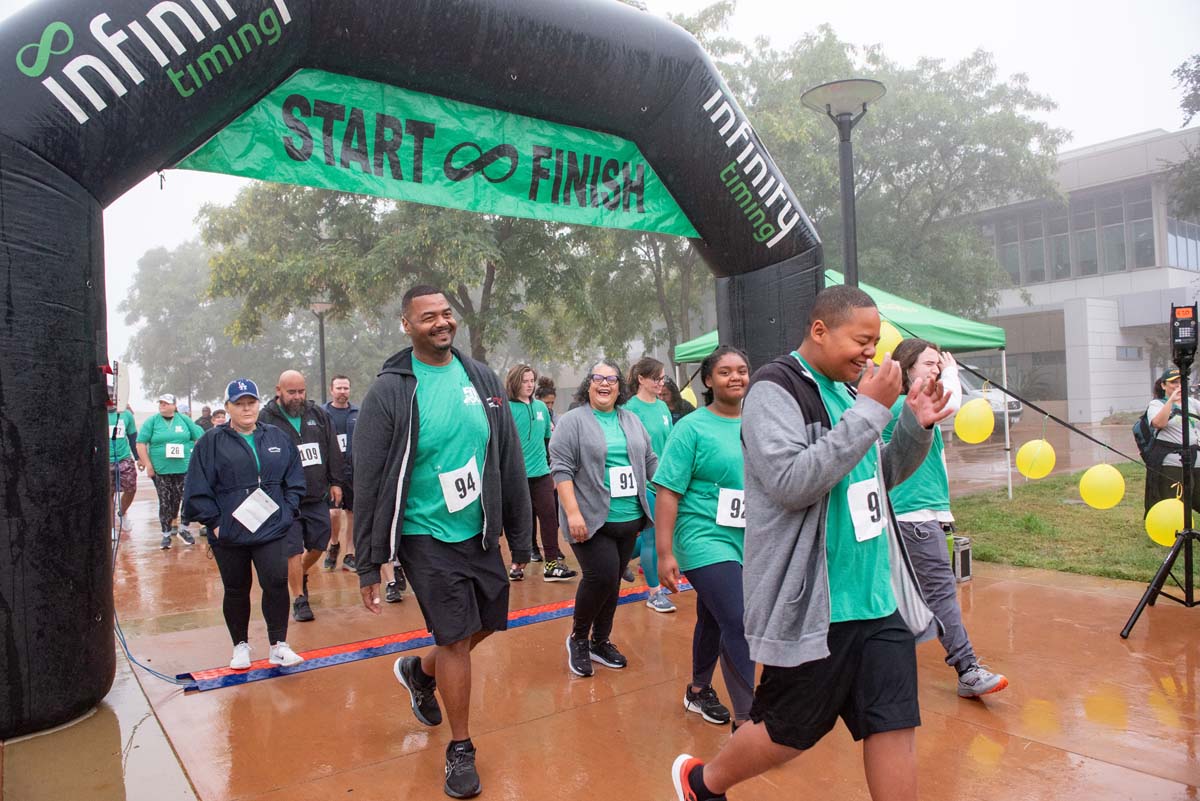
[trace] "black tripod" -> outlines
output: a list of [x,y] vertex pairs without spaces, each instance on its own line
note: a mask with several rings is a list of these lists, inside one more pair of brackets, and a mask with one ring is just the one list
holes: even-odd
[[[1184,509],[1183,530],[1177,532],[1176,542],[1160,567],[1121,633],[1121,637],[1127,639],[1147,604],[1153,606],[1160,595],[1190,608],[1196,605],[1193,582],[1193,542],[1200,539],[1200,533],[1193,529],[1192,505],[1191,501],[1195,455],[1190,445],[1190,419],[1188,410],[1189,396],[1188,375],[1193,363],[1194,351],[1177,351],[1175,363],[1179,370],[1181,386],[1180,403],[1183,422],[1180,458],[1182,467],[1182,497]],[[1182,585],[1171,570],[1182,551],[1184,558],[1184,580]],[[1183,592],[1182,599],[1163,590],[1163,586],[1168,575]]]

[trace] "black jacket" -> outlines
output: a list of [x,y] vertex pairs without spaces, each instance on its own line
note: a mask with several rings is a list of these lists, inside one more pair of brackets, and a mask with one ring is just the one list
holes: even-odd
[[336,408],[331,401],[321,407],[326,411],[334,425],[335,431],[335,436],[345,436],[345,446],[342,450],[344,466],[343,476],[347,485],[352,484],[353,474],[353,455],[352,451],[353,435],[360,409],[355,403],[350,403],[346,417],[346,431],[337,431],[337,421],[332,410]]
[[[337,443],[336,434],[332,421],[321,407],[312,401],[306,401],[301,416],[301,433],[297,434],[278,402],[278,398],[274,398],[264,406],[259,415],[259,421],[276,426],[289,436],[298,449],[306,445],[315,446],[320,460],[303,468],[307,484],[305,502],[325,499],[331,485],[345,486],[344,458]],[[300,454],[304,462],[304,452]]]
[[[260,471],[246,441],[228,425],[218,426],[207,432],[196,442],[186,475],[183,508],[184,518],[212,527],[219,527],[218,536],[209,540],[214,547],[250,546],[278,539],[286,534],[296,515],[305,490],[305,480],[298,450],[289,437],[275,426],[259,422],[254,433],[255,448],[262,466]],[[281,508],[255,532],[250,532],[233,517],[233,511],[260,486]]]
[[[369,586],[380,582],[379,565],[394,558],[418,444],[419,416],[416,400],[417,379],[413,372],[411,346],[388,359],[363,399],[353,438],[355,511],[354,538],[360,586]],[[508,538],[513,561],[521,563],[530,560],[532,512],[522,450],[501,382],[490,368],[453,350],[484,404],[490,433],[482,476],[482,498],[485,548],[497,547],[502,530]]]

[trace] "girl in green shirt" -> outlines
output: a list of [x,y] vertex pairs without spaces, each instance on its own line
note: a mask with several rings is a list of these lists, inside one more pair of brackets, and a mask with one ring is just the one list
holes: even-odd
[[685,690],[684,707],[712,724],[729,723],[730,711],[722,705],[710,683],[719,658],[734,708],[734,727],[749,718],[756,670],[751,660],[743,626],[742,560],[746,513],[744,502],[744,472],[741,442],[741,404],[750,383],[747,356],[735,347],[721,346],[702,362],[700,373],[708,406],[682,419],[673,430],[653,480],[658,489],[657,534],[658,567],[662,584],[675,592],[683,570],[697,594],[697,620],[693,636],[692,681]]

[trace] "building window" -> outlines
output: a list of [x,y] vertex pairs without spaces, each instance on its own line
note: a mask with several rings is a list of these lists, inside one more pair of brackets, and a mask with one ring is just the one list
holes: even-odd
[[1022,222],[1023,251],[1025,267],[1025,283],[1040,283],[1046,281],[1044,242],[1043,236],[1044,230],[1041,210],[1026,215]]
[[1143,357],[1143,351],[1142,347],[1136,346],[1117,346],[1116,351],[1116,359],[1119,361],[1141,361]]
[[1134,268],[1152,267],[1155,263],[1153,221],[1149,219],[1135,221],[1131,223],[1131,232]]
[[1107,226],[1103,229],[1105,273],[1124,271],[1126,267],[1125,250],[1125,234],[1123,224],[1113,226]]
[[1093,200],[1071,198],[1071,222],[1074,242],[1075,258],[1077,266],[1076,274],[1083,276],[1097,274],[1099,269],[1095,210]]
[[1049,263],[1050,279],[1055,280],[1070,278],[1071,272],[1070,252],[1068,231],[1069,227],[1069,219],[1065,208],[1051,208],[1048,213],[1046,228],[1049,246]]
[[1013,285],[1020,285],[1020,270],[1018,225],[1016,220],[1010,218],[1000,222],[996,227],[997,257],[1000,264],[1009,275]]

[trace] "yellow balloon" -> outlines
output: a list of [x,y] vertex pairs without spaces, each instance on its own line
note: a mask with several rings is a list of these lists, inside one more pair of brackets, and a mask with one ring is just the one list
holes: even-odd
[[1016,457],[1016,465],[1019,472],[1030,479],[1040,479],[1046,477],[1053,470],[1056,460],[1055,452],[1053,447],[1046,439],[1037,439],[1025,443],[1018,451]]
[[1173,546],[1176,540],[1176,532],[1182,529],[1184,524],[1184,507],[1181,500],[1174,498],[1168,498],[1153,505],[1148,512],[1145,519],[1145,527],[1148,534],[1155,543],[1167,547]]
[[988,401],[982,398],[976,398],[963,405],[956,414],[954,425],[956,435],[963,441],[969,444],[983,443],[992,433],[995,425],[993,411]]
[[695,407],[699,408],[700,404],[694,391],[690,385],[687,385],[680,393],[682,399],[690,403]]
[[1125,490],[1125,483],[1122,475],[1116,468],[1109,464],[1098,464],[1087,470],[1081,478],[1079,488],[1082,499],[1091,507],[1102,510],[1114,507],[1122,500]]
[[891,323],[886,320],[881,320],[880,339],[876,346],[876,351],[873,359],[876,364],[882,364],[885,355],[892,353],[903,339],[902,335]]

